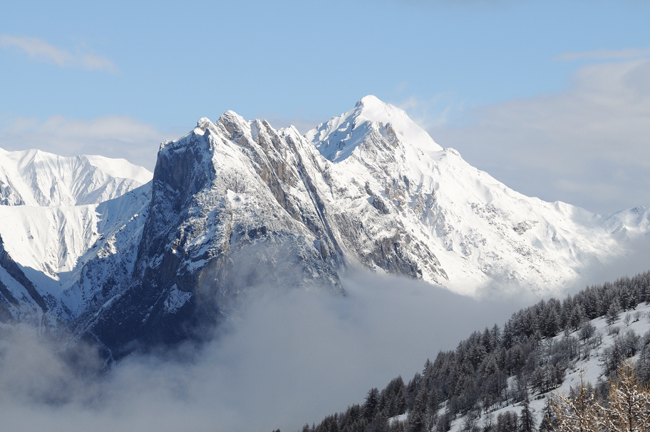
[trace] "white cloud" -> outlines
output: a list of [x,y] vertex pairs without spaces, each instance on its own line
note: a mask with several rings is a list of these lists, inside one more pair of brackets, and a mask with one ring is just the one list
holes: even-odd
[[637,59],[628,61],[594,64],[583,67],[574,74],[567,90],[553,94],[513,100],[462,112],[461,120],[453,124],[434,125],[428,129],[434,139],[444,146],[457,148],[467,161],[497,178],[518,191],[550,201],[561,200],[601,213],[610,213],[630,207],[650,204],[647,193],[650,184],[650,59]]
[[67,67],[80,68],[92,71],[99,71],[113,73],[118,73],[118,68],[111,60],[104,56],[90,53],[73,53],[67,50],[56,47],[38,38],[22,37],[18,37],[4,34],[0,36],[0,46],[6,49],[15,48],[27,54],[35,60],[48,62],[56,64],[61,67]]
[[4,127],[0,128],[0,147],[6,150],[20,150],[35,148],[65,156],[75,156],[83,154],[95,154],[116,158],[124,158],[135,164],[143,166],[150,170],[154,168],[159,144],[165,139],[177,138],[173,134],[163,133],[151,125],[145,124],[127,116],[108,116],[87,120],[71,119],[58,115],[42,121],[23,117],[13,118],[4,121]]
[[[392,378],[401,375],[406,382],[441,350],[452,350],[473,332],[497,323],[500,327],[513,312],[538,300],[534,298],[503,299],[493,297],[479,301],[419,282],[357,270],[347,274],[342,280],[348,295],[344,297],[317,290],[306,291],[266,286],[250,292],[247,300],[213,341],[200,349],[190,346],[160,353],[127,357],[107,374],[92,374],[101,364],[93,348],[80,343],[72,353],[65,353],[35,329],[5,327],[0,334],[0,413],[3,429],[19,432],[42,430],[57,432],[135,430],[144,432],[199,431],[297,431],[305,423],[319,422],[324,416],[345,410],[351,404],[363,402],[366,392],[373,387],[383,388]],[[597,282],[610,278],[613,267],[618,278],[621,268],[637,271],[626,261],[604,269]],[[632,259],[635,266],[645,267],[646,247]],[[75,361],[72,368],[66,358]]]

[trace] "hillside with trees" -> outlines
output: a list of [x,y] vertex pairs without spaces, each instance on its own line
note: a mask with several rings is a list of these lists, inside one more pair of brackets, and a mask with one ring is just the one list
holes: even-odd
[[[370,388],[363,403],[350,406],[343,412],[328,416],[319,423],[302,427],[303,432],[434,432],[460,431],[481,432],[611,430],[649,430],[645,429],[616,429],[612,420],[606,425],[607,410],[617,403],[617,390],[631,379],[644,395],[644,385],[650,382],[650,271],[631,278],[626,277],[613,282],[587,288],[562,300],[551,298],[517,312],[501,327],[497,325],[473,333],[453,350],[440,352],[433,361],[427,360],[422,371],[406,382],[400,377],[391,380],[384,389]],[[560,428],[558,418],[575,409],[576,404],[590,407],[597,412],[588,415],[601,419],[601,429]],[[618,371],[624,360],[635,359],[634,368],[627,362],[622,376]],[[589,380],[585,380],[582,373],[586,370]]]

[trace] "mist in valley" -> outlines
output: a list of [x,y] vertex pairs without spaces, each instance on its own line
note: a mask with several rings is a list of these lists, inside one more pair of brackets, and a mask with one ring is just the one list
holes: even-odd
[[210,342],[199,347],[190,344],[152,353],[131,355],[101,373],[103,362],[94,347],[78,343],[72,351],[62,355],[58,345],[26,326],[4,328],[0,358],[0,412],[5,430],[94,431],[134,430],[145,431],[203,431],[298,430],[306,423],[318,422],[326,415],[346,409],[348,405],[361,402],[370,388],[384,386],[399,374],[407,381],[441,350],[452,349],[473,331],[505,321],[509,315],[530,301],[499,298],[475,300],[420,282],[353,269],[342,278],[346,293],[343,297],[324,290],[277,289],[264,286],[248,290],[248,297],[226,323],[218,328]]

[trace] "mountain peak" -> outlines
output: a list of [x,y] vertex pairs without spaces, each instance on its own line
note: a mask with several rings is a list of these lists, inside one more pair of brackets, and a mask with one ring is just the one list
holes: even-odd
[[[554,292],[575,282],[596,264],[626,258],[650,233],[650,210],[639,208],[606,219],[571,206],[525,197],[468,164],[453,149],[442,150],[402,109],[367,95],[349,111],[301,137],[294,128],[275,131],[266,121],[247,121],[230,110],[213,122],[203,117],[189,134],[160,146],[153,183],[135,190],[137,179],[147,173],[120,161],[94,156],[63,158],[35,152],[0,152],[0,232],[8,258],[0,262],[0,323],[36,309],[52,324],[68,321],[76,336],[90,335],[117,358],[138,344],[181,342],[206,326],[229,319],[253,286],[325,288],[340,292],[339,272],[353,265],[427,281],[463,294],[479,296],[494,292],[513,293],[528,289],[538,292]],[[32,284],[47,304],[30,302]],[[327,163],[317,151],[334,163]]]
[[356,107],[365,107],[380,106],[384,107],[388,105],[375,96],[373,95],[367,95],[360,100],[356,103]]
[[403,110],[391,104],[385,102],[373,95],[367,95],[357,102],[353,111],[357,115],[371,121],[387,124],[408,116]]
[[405,111],[372,95],[367,95],[355,104],[355,108],[306,133],[306,138],[316,146],[324,157],[334,162],[338,162],[346,159],[351,156],[356,148],[365,142],[367,137],[375,131],[385,135],[394,133],[396,138],[405,145],[416,147],[426,153],[436,152],[442,149],[428,134],[425,130],[412,120]]
[[209,124],[213,124],[212,123],[209,118],[205,117],[201,117],[197,122],[197,127],[204,129],[208,127]]

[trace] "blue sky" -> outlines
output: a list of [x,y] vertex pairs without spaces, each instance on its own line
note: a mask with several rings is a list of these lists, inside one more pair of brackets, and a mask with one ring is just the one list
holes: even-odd
[[441,145],[458,149],[466,160],[517,190],[551,201],[564,200],[604,214],[635,205],[650,205],[648,170],[650,166],[650,1],[459,0],[350,0],[346,1],[132,2],[13,2],[2,6],[0,29],[0,148],[13,149],[37,147],[61,154],[97,153],[123,157],[152,169],[159,140],[187,133],[199,117],[216,118],[229,108],[248,118],[265,117],[277,126],[295,124],[302,130],[348,110],[367,93],[406,109]]

